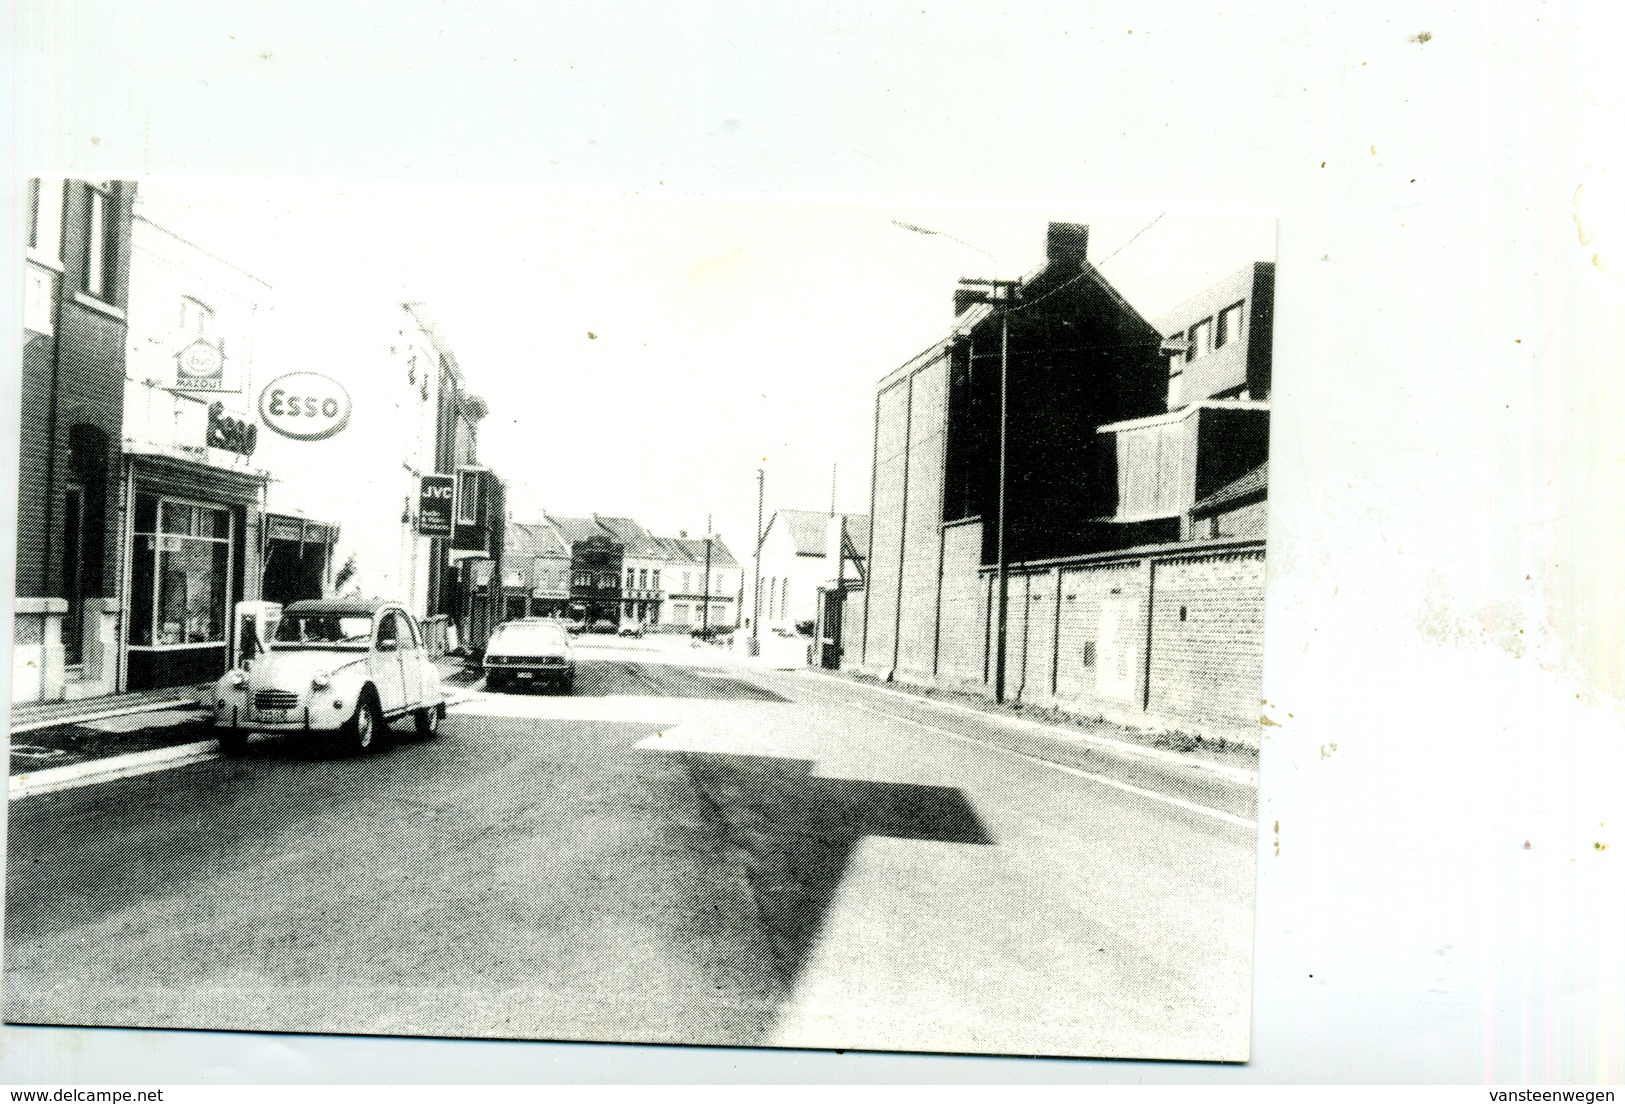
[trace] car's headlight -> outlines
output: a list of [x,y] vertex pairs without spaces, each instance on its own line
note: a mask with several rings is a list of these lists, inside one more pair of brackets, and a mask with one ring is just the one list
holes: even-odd
[[331,686],[331,677],[325,674],[314,676],[311,683],[312,689],[319,691],[327,689]]
[[247,677],[246,673],[240,670],[232,670],[226,677],[226,684],[228,688],[235,689],[240,689],[247,685]]

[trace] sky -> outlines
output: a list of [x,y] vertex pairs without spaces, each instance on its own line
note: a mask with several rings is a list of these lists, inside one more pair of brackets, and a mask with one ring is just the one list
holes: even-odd
[[470,385],[492,408],[480,429],[480,459],[509,481],[511,515],[522,522],[550,513],[632,516],[659,534],[702,534],[709,522],[742,560],[754,544],[757,469],[764,471],[766,508],[829,509],[867,513],[875,383],[952,326],[951,297],[959,277],[1020,277],[1042,263],[1047,221],[1078,221],[1091,225],[1090,255],[1132,304],[1152,318],[1247,263],[1274,258],[1274,220],[1243,214],[1077,209],[1039,211],[908,203],[698,197],[641,192],[543,192],[515,187],[154,179],[141,182],[138,213],[269,283],[279,327],[257,369],[262,379],[342,354],[391,302],[422,301],[439,323]]

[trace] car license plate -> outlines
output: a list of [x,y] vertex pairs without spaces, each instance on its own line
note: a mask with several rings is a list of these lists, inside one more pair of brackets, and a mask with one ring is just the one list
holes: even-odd
[[525,671],[516,672],[516,677],[520,679],[531,679],[533,676],[533,672]]
[[258,710],[258,720],[264,723],[287,723],[289,712],[288,710]]

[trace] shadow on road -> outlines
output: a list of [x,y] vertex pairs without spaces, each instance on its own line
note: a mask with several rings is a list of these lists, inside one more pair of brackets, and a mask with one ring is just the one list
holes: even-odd
[[734,842],[747,856],[748,876],[760,915],[771,937],[780,978],[788,990],[816,942],[831,901],[839,887],[854,847],[867,835],[952,844],[991,845],[995,843],[964,793],[958,788],[812,776],[813,761],[710,753],[649,751],[650,756],[678,756]]

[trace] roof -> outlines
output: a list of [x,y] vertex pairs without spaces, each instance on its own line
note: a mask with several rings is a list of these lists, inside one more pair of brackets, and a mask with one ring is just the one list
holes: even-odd
[[284,616],[299,614],[359,615],[371,617],[383,606],[400,606],[399,602],[391,599],[369,598],[347,598],[343,599],[302,600],[287,605],[283,612]]
[[[704,567],[707,559],[707,541],[703,538],[657,538],[669,551],[674,560]],[[710,564],[713,569],[739,566],[737,561],[720,538],[713,537],[710,541]]]
[[571,554],[554,528],[548,525],[512,522],[508,524],[504,545],[504,555],[523,557],[550,556],[568,558]]
[[601,528],[607,530],[621,542],[627,555],[646,558],[659,558],[665,554],[659,540],[633,519],[629,518],[595,515],[595,520]]
[[1271,404],[1266,400],[1220,399],[1207,399],[1197,401],[1164,413],[1110,423],[1098,427],[1096,433],[1111,433],[1177,422],[1191,416],[1200,410],[1269,412]]
[[547,519],[569,544],[594,538],[609,539],[610,534],[593,518],[565,517],[547,515]]
[[1205,514],[1248,499],[1267,495],[1267,461],[1259,466],[1201,499],[1191,509],[1192,514]]
[[[763,533],[764,541],[774,524],[782,519],[781,527],[787,530],[796,554],[823,557],[826,553],[825,535],[827,523],[832,516],[829,512],[781,509],[775,512]],[[860,558],[866,556],[869,543],[869,515],[845,514],[848,535]]]

